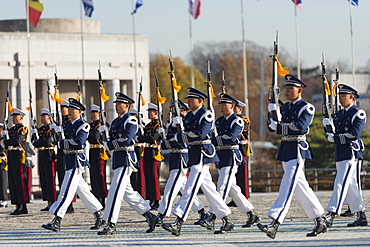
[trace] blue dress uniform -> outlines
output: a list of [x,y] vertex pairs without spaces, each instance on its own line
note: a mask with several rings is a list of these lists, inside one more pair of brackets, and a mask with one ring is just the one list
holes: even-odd
[[[109,191],[105,209],[104,211],[103,220],[108,222],[103,231],[98,232],[98,235],[111,235],[116,233],[116,226],[122,202],[124,200],[140,214],[147,218],[150,229],[146,232],[150,232],[154,230],[157,219],[150,211],[151,207],[138,192],[133,190],[130,180],[130,176],[132,172],[137,172],[135,165],[137,164],[137,159],[134,150],[135,136],[138,129],[138,119],[127,112],[113,120],[109,131],[110,141],[104,143],[105,147],[110,151],[113,151],[112,162],[112,169],[114,170],[114,174]],[[122,93],[116,93],[116,100],[112,103],[117,103],[118,102],[131,105],[136,102],[134,100]]]
[[[353,223],[347,226],[367,226],[367,220],[364,212],[366,208],[362,197],[360,181],[361,162],[363,159],[364,144],[360,138],[362,132],[366,121],[366,115],[365,111],[355,105],[352,104],[346,108],[339,111],[336,115],[334,120],[335,134],[329,134],[332,137],[327,139],[335,143],[335,159],[337,172],[334,184],[334,190],[327,207],[327,209],[331,214],[331,222],[328,224],[331,226],[335,215],[340,214],[344,200],[348,203],[351,212],[358,214],[359,218]],[[339,84],[339,94],[352,94],[354,98],[358,98],[357,91],[351,87],[343,84]]]
[[[186,181],[187,178],[186,175],[188,171],[187,164],[189,160],[188,151],[188,146],[183,143],[179,143],[173,139],[172,139],[176,133],[177,129],[170,125],[169,124],[167,135],[166,134],[167,140],[162,142],[161,146],[162,150],[169,150],[170,152],[168,163],[169,163],[169,169],[170,173],[165,186],[164,193],[159,208],[158,207],[159,216],[162,220],[166,216],[170,216],[171,211],[173,202],[179,191],[183,194]],[[193,212],[199,212],[201,217],[205,218],[206,216],[204,210],[204,205],[196,195],[192,207]],[[180,107],[186,111],[188,111],[187,105],[180,101]]]
[[[220,160],[220,161],[215,164],[219,171],[219,176],[217,186],[217,191],[219,191],[225,202],[229,194],[239,209],[242,214],[250,212],[248,215],[251,220],[245,227],[249,227],[254,223],[259,221],[257,214],[253,211],[254,207],[247,199],[236,182],[236,174],[238,170],[238,166],[242,165],[243,161],[243,155],[239,148],[240,136],[244,128],[244,121],[234,113],[230,114],[231,115],[219,117],[216,121],[216,125],[218,136],[212,138],[212,143],[217,147],[217,154]],[[236,105],[238,101],[230,95],[225,94],[221,94],[221,98],[219,104],[223,103]],[[209,212],[213,213],[213,208],[211,208]]]
[[[324,224],[322,217],[324,210],[312,189],[310,187],[304,172],[304,164],[305,160],[312,160],[312,153],[306,140],[306,136],[309,131],[309,126],[313,120],[315,109],[313,105],[305,101],[300,97],[293,102],[288,102],[281,106],[280,110],[282,117],[282,123],[277,123],[270,119],[272,123],[268,126],[270,131],[276,131],[277,134],[282,135],[282,141],[279,148],[277,159],[282,161],[284,172],[281,182],[279,192],[279,196],[268,212],[268,216],[273,219],[272,228],[272,234],[268,231],[269,226],[258,225],[261,231],[266,232],[270,238],[274,238],[278,227],[284,220],[291,204],[293,193],[295,193],[308,217],[314,220],[320,227],[320,229],[316,229],[311,233],[306,236],[314,236],[327,230],[321,229]],[[306,83],[291,75],[285,76],[286,82],[284,86],[306,87]]]
[[[102,206],[95,196],[91,192],[88,185],[83,177],[84,170],[84,166],[90,167],[88,160],[84,151],[86,144],[87,137],[89,133],[90,126],[80,118],[78,119],[68,122],[65,129],[65,139],[59,141],[58,146],[64,153],[63,161],[65,169],[65,173],[57,201],[52,204],[49,210],[50,213],[56,216],[52,222],[42,226],[46,229],[55,231],[59,231],[60,227],[60,221],[64,216],[76,192],[89,212],[90,213],[99,214]],[[78,101],[70,97],[69,102],[69,108],[73,108],[84,111],[85,107]],[[54,225],[56,219],[58,222],[57,227]]]
[[[213,183],[211,175],[209,171],[209,167],[212,162],[219,162],[215,148],[212,144],[210,139],[212,135],[212,131],[211,129],[214,121],[212,113],[203,106],[201,106],[194,111],[190,111],[186,116],[184,122],[185,131],[176,135],[175,138],[180,144],[189,144],[189,157],[188,166],[190,170],[188,178],[186,182],[184,192],[179,201],[174,208],[172,212],[179,218],[172,224],[163,224],[162,227],[167,230],[178,236],[180,233],[181,225],[187,218],[195,197],[198,192],[199,188],[201,188],[211,206],[214,210],[217,218],[223,218],[228,216],[231,212],[219,193],[217,192],[215,184]],[[189,88],[187,98],[194,98],[203,99],[207,97],[207,95],[197,89]]]

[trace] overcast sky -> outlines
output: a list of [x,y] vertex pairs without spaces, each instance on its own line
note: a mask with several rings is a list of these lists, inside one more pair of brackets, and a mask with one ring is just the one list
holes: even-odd
[[[298,10],[298,22],[302,68],[320,65],[321,53],[324,52],[326,61],[334,63],[339,60],[345,61],[351,66],[350,11],[348,0],[303,0],[301,6],[303,10]],[[136,33],[149,36],[149,47],[151,53],[163,53],[168,54],[170,48],[174,56],[179,56],[187,60],[189,51],[189,27],[188,0],[143,0],[144,4],[135,15]],[[279,46],[284,47],[295,57],[296,51],[294,6],[291,0],[243,0],[245,19],[245,38],[265,47],[272,47],[276,30],[279,30]],[[194,45],[207,41],[242,41],[240,0],[201,0],[201,12],[199,18],[193,21],[193,39]],[[113,33],[128,34],[132,33],[131,0],[93,0],[95,8],[91,18],[101,22],[101,33]],[[370,1],[360,1],[360,7],[352,7],[355,60],[356,68],[364,67],[366,63],[370,58]],[[81,0],[43,0],[45,10],[40,18],[80,18],[80,6]],[[0,0],[1,4],[0,13],[0,20],[25,18],[25,0]]]

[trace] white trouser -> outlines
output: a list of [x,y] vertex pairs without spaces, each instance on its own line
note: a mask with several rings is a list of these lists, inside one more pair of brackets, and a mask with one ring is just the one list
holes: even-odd
[[282,162],[284,171],[284,174],[282,178],[279,191],[279,195],[277,199],[273,205],[268,213],[269,217],[276,220],[280,223],[283,222],[289,209],[292,199],[293,194],[294,192],[306,213],[309,218],[314,219],[324,214],[324,210],[321,204],[312,189],[310,188],[305,176],[304,169],[304,159],[298,164],[298,159],[294,159],[287,162]]
[[103,208],[101,204],[95,196],[91,192],[88,185],[83,178],[82,174],[82,170],[78,168],[68,169],[70,170],[65,171],[65,175],[62,184],[57,201],[52,204],[49,210],[49,212],[59,217],[63,218],[69,205],[70,205],[75,194],[77,193],[79,197],[89,212],[90,213],[95,213]]
[[[174,169],[170,171],[170,174],[168,179],[167,180],[165,188],[163,197],[162,197],[160,205],[158,209],[158,212],[168,217],[170,215],[173,202],[180,190],[183,195],[186,181],[186,174],[188,169],[184,168],[183,170],[179,169]],[[203,204],[197,196],[195,196],[193,206],[192,204],[192,209],[194,213],[197,212],[203,208],[205,208]]]
[[137,191],[134,191],[131,185],[130,178],[132,171],[131,167],[127,166],[123,166],[125,167],[120,167],[114,170],[114,174],[108,194],[106,205],[105,207],[103,219],[109,222],[117,223],[118,218],[122,202],[124,199],[131,207],[135,209],[137,213],[141,215],[147,212],[151,209],[150,205],[147,203]]
[[[242,194],[241,189],[236,183],[236,178],[235,174],[236,174],[238,170],[238,166],[234,165],[233,167],[229,166],[224,167],[219,170],[219,175],[217,187],[217,191],[220,193],[223,200],[226,201],[228,194],[231,197],[239,209],[242,214],[246,213],[251,210],[254,209],[253,205],[248,201],[246,197]],[[214,213],[212,207],[209,211],[209,212]]]
[[351,160],[347,160],[336,162],[336,166],[337,172],[336,177],[334,183],[334,189],[328,205],[326,209],[337,214],[340,214],[344,200],[347,202],[352,213],[362,211],[366,208],[362,198],[361,188],[359,186],[359,174],[358,159]]
[[221,197],[218,191],[217,193],[216,187],[212,180],[211,173],[210,175],[209,169],[210,163],[204,165],[200,164],[192,166],[190,169],[189,175],[185,185],[184,191],[179,201],[175,206],[173,210],[173,214],[181,218],[185,221],[187,218],[195,197],[197,195],[199,188],[201,188],[207,200],[214,209],[216,217],[221,218],[230,214],[231,212],[229,208],[226,204]]

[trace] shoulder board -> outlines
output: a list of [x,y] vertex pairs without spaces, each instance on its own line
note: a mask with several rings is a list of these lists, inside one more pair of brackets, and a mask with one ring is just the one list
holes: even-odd
[[245,123],[250,123],[250,121],[249,117],[243,116],[241,117],[242,119]]
[[212,122],[213,118],[213,115],[211,111],[208,110],[207,109],[201,117],[199,121],[200,121],[204,118],[207,122]]

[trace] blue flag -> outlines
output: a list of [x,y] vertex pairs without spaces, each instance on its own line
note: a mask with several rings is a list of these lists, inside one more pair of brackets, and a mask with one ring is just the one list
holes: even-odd
[[347,0],[350,1],[353,6],[359,6],[359,0]]
[[135,8],[131,14],[135,14],[137,11],[137,9],[143,5],[143,0],[136,0],[135,3],[136,1],[135,6]]
[[92,0],[82,0],[85,11],[85,16],[91,17],[92,15],[92,11],[93,13],[94,8]]

